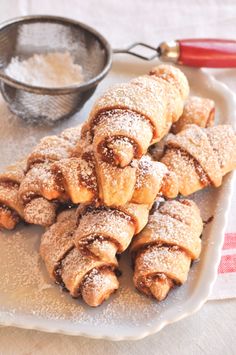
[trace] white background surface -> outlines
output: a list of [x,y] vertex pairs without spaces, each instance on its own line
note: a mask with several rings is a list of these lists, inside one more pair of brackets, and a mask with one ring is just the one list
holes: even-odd
[[[219,37],[236,38],[236,1],[183,1],[127,0],[123,1],[105,0],[0,0],[0,21],[21,15],[34,14],[49,14],[67,16],[87,23],[103,33],[111,43],[113,47],[121,47],[138,40],[154,45],[164,40],[188,37]],[[196,314],[186,319],[167,327],[157,334],[137,342],[120,342],[116,343],[100,340],[95,340],[43,333],[12,328],[0,328],[0,354],[51,354],[113,354],[208,354],[223,355],[236,354],[236,339],[235,335],[236,321],[236,300],[213,301],[209,302]],[[226,83],[231,89],[236,90],[236,69],[228,70],[218,70],[210,71],[219,79]],[[236,204],[236,192],[235,190],[227,232],[236,232],[235,210]]]

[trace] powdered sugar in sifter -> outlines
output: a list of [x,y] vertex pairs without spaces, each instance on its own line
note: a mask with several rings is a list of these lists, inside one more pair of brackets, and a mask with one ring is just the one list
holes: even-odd
[[[136,43],[125,49],[112,50],[107,40],[99,33],[90,27],[79,22],[61,17],[51,16],[27,16],[8,21],[0,26],[0,90],[11,111],[22,118],[35,121],[55,121],[64,117],[68,117],[80,109],[93,93],[99,83],[109,71],[112,61],[112,53],[127,53],[146,60],[151,60],[158,57],[162,60],[180,64],[201,67],[236,67],[236,40],[196,39],[164,42],[158,47],[150,46],[144,43]],[[39,87],[20,82],[6,75],[5,70],[13,57],[18,57],[21,61],[33,56],[33,54],[68,51],[72,54],[75,64],[79,64],[83,67],[84,82],[77,85],[53,88]],[[137,51],[139,47],[145,47],[152,51],[151,56],[146,56]]]

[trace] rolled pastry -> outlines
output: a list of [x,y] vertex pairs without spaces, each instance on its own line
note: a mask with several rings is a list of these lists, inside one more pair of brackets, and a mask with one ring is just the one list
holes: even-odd
[[44,163],[42,162],[44,154],[38,147],[37,157],[41,153],[40,164],[34,162],[20,186],[19,194],[25,205],[25,210],[29,211],[30,205],[35,203],[32,201],[40,197],[44,200],[55,201],[63,203],[66,201],[76,204],[83,203],[97,203],[109,206],[123,205],[129,202],[144,204],[152,204],[158,193],[162,193],[165,197],[172,198],[176,196],[178,192],[178,181],[176,177],[164,164],[152,161],[150,157],[144,156],[139,160],[135,160],[129,165],[123,168],[115,166],[96,158],[94,154],[90,134],[85,134],[81,137],[80,144],[80,149],[78,152],[78,143],[76,154],[65,158],[61,155],[61,159],[58,153],[60,151],[64,152],[64,148],[57,147],[57,156],[52,146],[47,154],[47,159]]
[[176,122],[182,114],[184,102],[187,97],[189,92],[189,88],[187,80],[184,74],[178,69],[169,65],[160,65],[152,70],[148,75],[144,75],[134,79],[127,83],[119,84],[109,89],[95,104],[89,116],[89,120],[86,124],[86,129],[89,129],[93,138],[93,148],[96,159],[100,159],[112,165],[123,167],[127,166],[131,163],[133,159],[138,159],[147,152],[148,147],[152,144],[161,140],[163,136],[167,134],[173,122]]
[[178,121],[173,124],[171,129],[174,134],[176,134],[183,130],[184,126],[188,124],[195,124],[203,128],[209,127],[213,126],[214,122],[215,110],[215,104],[213,100],[206,98],[199,97],[195,96],[190,96],[185,103],[183,113]]
[[[214,124],[215,109],[215,105],[214,101],[209,99],[195,96],[190,96],[185,103],[183,113],[177,122],[173,123],[171,130],[174,134],[178,133],[183,129],[185,125],[190,124],[195,124],[203,128],[210,127]],[[161,141],[153,145],[149,148],[149,152],[152,157],[155,161],[159,161],[164,154],[165,143],[167,138],[165,136]]]
[[135,237],[131,245],[131,250],[134,260],[134,274],[133,278],[135,286],[138,290],[148,296],[152,296],[159,301],[163,300],[167,295],[170,290],[175,284],[180,285],[186,281],[191,263],[191,261],[199,257],[201,249],[201,243],[200,236],[202,232],[203,226],[199,210],[195,203],[189,200],[180,200],[178,201],[167,201],[149,217],[148,223],[141,233]]
[[119,284],[116,274],[118,263],[115,255],[124,251],[129,245],[134,234],[138,233],[145,225],[148,219],[149,208],[145,205],[128,204],[124,206],[115,208],[98,207],[81,205],[77,211],[65,211],[63,217],[59,216],[57,222],[49,228],[42,237],[40,249],[40,253],[44,261],[51,278],[58,283],[62,284],[67,289],[73,297],[77,297],[81,296],[87,304],[94,307],[99,305],[105,300],[118,288]]
[[202,189],[210,185],[217,187],[221,186],[223,176],[232,170],[236,168],[236,136],[232,127],[228,125],[221,125],[204,129],[196,125],[186,125],[182,131],[176,135],[170,134],[167,138],[164,157],[161,160],[169,169],[177,175],[179,186],[179,193],[185,196]]
[[66,202],[66,195],[58,182],[58,177],[53,174],[51,170],[51,167],[53,163],[72,156],[75,152],[75,145],[77,145],[80,137],[81,127],[76,127],[67,129],[58,136],[50,136],[44,137],[28,156],[26,172],[25,176],[20,185],[18,195],[24,206],[24,215],[25,219],[28,223],[37,224],[45,226],[49,226],[55,221],[58,199],[62,202]]

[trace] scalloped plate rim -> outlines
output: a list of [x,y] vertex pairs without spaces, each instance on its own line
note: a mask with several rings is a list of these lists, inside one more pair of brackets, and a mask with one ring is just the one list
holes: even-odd
[[[85,332],[78,329],[74,331],[64,329],[60,329],[52,326],[40,326],[27,320],[27,324],[25,323],[25,319],[19,320],[15,319],[15,321],[11,315],[10,319],[1,319],[8,312],[0,311],[0,326],[12,326],[24,329],[36,330],[51,333],[57,333],[66,335],[81,336],[97,339],[103,339],[116,341],[129,340],[139,340],[158,332],[168,325],[174,323],[191,315],[199,310],[204,304],[206,302],[216,280],[218,267],[220,262],[222,245],[223,245],[225,228],[227,224],[228,214],[230,207],[230,200],[233,190],[234,174],[230,173],[227,180],[223,185],[223,189],[227,189],[227,197],[225,197],[225,203],[227,203],[227,207],[221,217],[222,221],[221,238],[218,238],[217,244],[214,248],[214,262],[212,262],[210,271],[207,278],[208,282],[204,289],[204,292],[200,290],[185,303],[186,308],[181,314],[177,315],[175,314],[168,318],[161,321],[157,321],[157,324],[147,331],[141,332],[137,330],[136,334],[129,336],[109,336],[103,333],[91,334],[89,331]],[[233,112],[231,116],[236,117],[236,95],[224,84],[220,82],[212,76],[200,69],[197,73],[203,76],[203,80],[207,81],[213,86],[218,88],[218,91],[224,92],[224,96],[225,94],[232,103]],[[48,320],[44,321],[48,323]]]

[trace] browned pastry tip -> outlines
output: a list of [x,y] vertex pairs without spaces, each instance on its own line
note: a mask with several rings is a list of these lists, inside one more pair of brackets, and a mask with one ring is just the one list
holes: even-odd
[[161,78],[162,79],[168,82],[179,90],[180,93],[182,98],[185,99],[188,97],[189,91],[189,86],[188,81],[186,77],[182,71],[175,67],[171,65],[166,64],[162,64],[160,65],[155,67],[150,71],[150,75]]
[[145,228],[134,239],[131,245],[131,250],[134,260],[134,284],[139,291],[160,301],[164,299],[174,284],[183,284],[187,278],[191,262],[199,257],[201,249],[201,243],[200,236],[202,232],[203,225],[199,209],[193,201],[187,200],[180,200],[178,201],[167,201],[162,205],[149,217],[149,221]]
[[173,172],[171,171],[169,171],[164,175],[160,191],[161,194],[166,197],[172,199],[172,198],[176,198],[179,192],[179,186],[178,179],[177,175]]
[[14,229],[16,225],[20,222],[20,216],[8,207],[4,205],[3,205],[1,206],[0,207],[0,228],[2,228],[10,230]]
[[144,156],[140,159],[137,171],[137,176],[134,193],[133,192],[132,202],[138,203],[142,203],[152,205],[158,194],[162,194],[168,198],[175,198],[178,194],[178,180],[176,175],[170,171],[168,169],[163,163],[154,161],[148,156]]
[[137,162],[133,162],[133,164],[122,168],[115,166],[103,161],[98,157],[95,164],[96,169],[96,173],[98,188],[98,195],[103,204],[109,206],[126,204],[127,202],[131,200],[134,192],[136,180]]
[[69,141],[69,142],[74,148],[77,145],[81,138],[82,124],[80,124],[77,126],[68,128],[61,132],[60,137],[64,139],[65,140]]
[[52,164],[51,169],[52,174],[57,177],[57,181],[61,187],[61,191],[64,191],[69,200],[76,204],[81,203],[86,203],[91,202],[95,200],[97,196],[97,183],[95,171],[95,166],[94,162],[93,155],[88,152],[86,153],[81,153],[81,157],[74,157],[66,159],[61,160]]
[[206,130],[207,135],[214,152],[217,156],[221,171],[223,176],[236,168],[236,134],[232,126],[228,125],[220,125],[211,127]]
[[7,229],[13,229],[21,219],[24,219],[23,206],[21,201],[18,196],[19,185],[22,180],[24,176],[24,172],[26,165],[26,161],[22,160],[6,168],[4,172],[0,174],[0,227]]
[[46,227],[50,226],[51,225],[55,222],[56,218],[57,204],[49,201],[41,197],[38,197],[33,199],[28,203],[27,203],[24,209],[24,218],[27,223],[32,224],[40,225]]
[[106,145],[101,146],[101,151],[103,156],[103,160],[107,162],[107,163],[111,163],[113,161],[116,166],[120,166],[122,168],[128,165],[132,160],[134,156],[134,146],[133,142],[126,139],[122,137],[117,136],[117,137],[107,140]]
[[109,298],[111,294],[117,290],[119,286],[118,280],[115,274],[109,269],[94,269],[88,274],[87,274],[84,280],[81,291],[82,297],[89,306],[96,307],[100,305]]
[[213,100],[206,98],[195,96],[190,96],[187,100],[184,107],[183,113],[177,122],[173,124],[171,129],[174,134],[179,133],[183,129],[186,124],[195,124],[203,128],[213,126],[214,122],[215,112],[215,104]]
[[71,154],[73,146],[69,141],[62,138],[63,137],[55,136],[47,136],[43,138],[42,138],[39,143],[32,151],[29,155],[27,161],[27,170],[31,170],[29,169],[36,164],[47,162],[51,162],[56,161],[60,159],[69,157]]
[[[183,252],[172,247],[159,247],[154,245],[150,250],[146,249],[138,254],[136,260],[134,278],[133,278],[135,285],[139,291],[149,296],[153,296],[159,301],[165,299],[170,290],[175,285],[173,284],[180,285],[186,281],[188,271],[191,263],[191,258]],[[148,270],[145,273],[144,269]]]

